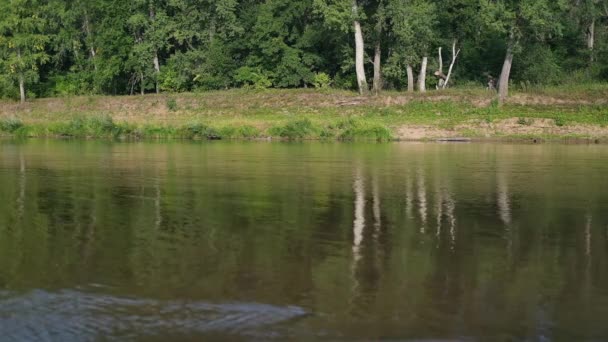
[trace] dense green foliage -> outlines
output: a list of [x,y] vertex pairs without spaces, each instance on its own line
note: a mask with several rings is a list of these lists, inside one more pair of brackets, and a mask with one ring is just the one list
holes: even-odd
[[[265,88],[332,87],[350,89],[356,86],[352,26],[353,19],[361,21],[367,56],[365,69],[371,79],[374,53],[381,51],[383,89],[404,89],[407,85],[406,64],[417,70],[421,57],[429,57],[429,75],[438,69],[437,49],[443,47],[444,68],[451,62],[451,47],[454,41],[461,51],[450,84],[474,83],[484,87],[489,76],[498,77],[508,48],[515,54],[510,82],[517,86],[608,80],[608,0],[358,0],[359,11],[354,19],[351,0],[5,0],[0,3],[0,97],[19,98],[21,84],[27,97],[90,94],[127,94],[160,91],[174,92],[242,87]],[[438,79],[428,77],[429,89]]]

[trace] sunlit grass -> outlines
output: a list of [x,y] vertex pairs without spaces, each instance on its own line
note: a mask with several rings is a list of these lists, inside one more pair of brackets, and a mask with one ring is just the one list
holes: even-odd
[[[577,125],[608,126],[608,86],[604,83],[572,88],[553,87],[522,93],[514,91],[512,100],[499,107],[493,94],[481,88],[461,88],[410,95],[402,92],[388,91],[379,96],[361,97],[354,92],[335,90],[273,90],[259,91],[239,89],[198,93],[111,97],[87,96],[36,100],[23,106],[8,102],[0,102],[0,134],[27,137],[126,138],[231,139],[248,139],[267,138],[290,139],[388,140],[399,138],[397,131],[404,126],[434,127],[449,130],[462,126],[462,135],[476,135],[479,124],[492,125],[511,118],[532,123],[539,119],[550,120],[557,127],[573,127]],[[567,134],[578,134],[574,131]]]

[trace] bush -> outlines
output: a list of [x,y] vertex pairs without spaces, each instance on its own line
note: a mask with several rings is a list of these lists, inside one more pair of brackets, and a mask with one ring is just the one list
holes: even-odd
[[49,133],[56,135],[74,137],[114,137],[122,134],[121,127],[115,124],[110,115],[96,115],[98,116],[84,117],[76,117],[66,123],[58,123],[49,126]]
[[566,121],[564,117],[559,116],[554,119],[554,121],[556,126],[561,127],[566,125]]
[[46,91],[41,91],[40,95],[43,97],[48,96],[69,96],[89,94],[94,93],[92,84],[94,78],[94,74],[84,71],[77,72],[71,72],[65,75],[52,75],[46,82],[41,83],[42,89],[46,88]]
[[519,117],[517,123],[520,125],[530,126],[534,123],[534,119],[530,118],[523,118]]
[[166,103],[167,109],[170,111],[176,111],[178,108],[177,102],[175,98],[171,97],[169,97],[168,99],[167,97]]
[[522,86],[523,90],[527,90],[533,85],[538,85],[557,84],[562,80],[564,75],[560,66],[558,56],[552,50],[540,45],[533,45],[526,49],[519,59],[515,59],[515,65],[512,78],[515,84]]
[[0,131],[3,131],[9,133],[13,133],[23,126],[23,124],[19,119],[15,118],[3,118],[5,119],[0,119]]
[[328,74],[324,73],[318,73],[314,75],[313,83],[316,89],[326,89],[330,87],[331,83],[331,78]]
[[360,122],[354,119],[350,118],[338,124],[338,128],[342,130],[341,134],[338,136],[342,139],[347,140],[356,140],[360,139],[367,140],[388,141],[392,139],[391,131],[387,127],[377,124],[368,124]]
[[193,123],[184,126],[179,129],[178,134],[180,137],[188,139],[207,139],[209,140],[220,139],[221,137],[217,131],[210,127],[204,124],[200,123]]
[[222,137],[231,138],[255,138],[260,136],[260,130],[255,127],[248,125],[244,125],[242,126],[227,126],[222,128],[219,133]]
[[283,126],[276,126],[270,129],[269,132],[272,136],[278,136],[283,138],[294,139],[300,139],[314,136],[314,133],[317,131],[309,119],[302,119],[289,122]]
[[4,75],[0,74],[0,98],[4,98],[17,99],[19,98],[19,91],[12,80],[7,76],[9,75]]
[[266,89],[272,86],[272,83],[267,75],[264,74],[260,69],[256,69],[249,67],[240,67],[236,72],[235,76],[235,81],[239,84],[247,88],[251,88],[255,89],[260,90]]

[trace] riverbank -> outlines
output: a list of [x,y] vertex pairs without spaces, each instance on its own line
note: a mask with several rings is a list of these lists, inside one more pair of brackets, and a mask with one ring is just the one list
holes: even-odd
[[535,139],[548,140],[571,139],[608,141],[608,83],[571,89],[552,88],[524,93],[515,92],[503,106],[498,106],[494,99],[494,94],[480,89],[455,89],[443,91],[432,91],[425,94],[409,94],[398,92],[386,92],[379,96],[361,97],[352,92],[333,90],[321,91],[310,89],[253,91],[249,90],[232,90],[201,93],[169,94],[138,96],[91,96],[39,99],[23,104],[7,101],[0,102],[0,135],[24,137],[124,138],[129,139],[160,138],[209,139],[308,139],[428,140],[462,138],[474,139]]

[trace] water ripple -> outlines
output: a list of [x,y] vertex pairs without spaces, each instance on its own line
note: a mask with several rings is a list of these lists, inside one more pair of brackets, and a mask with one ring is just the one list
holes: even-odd
[[217,303],[166,301],[111,296],[70,290],[51,292],[36,290],[22,295],[13,295],[5,292],[0,294],[0,330],[4,341],[21,341],[25,340],[48,341],[90,341],[100,339],[134,339],[143,337],[172,334],[185,335],[215,333],[240,336],[259,336],[263,328],[265,334],[270,334],[267,327],[306,315],[306,311],[300,307],[290,306],[283,307],[256,303]]

